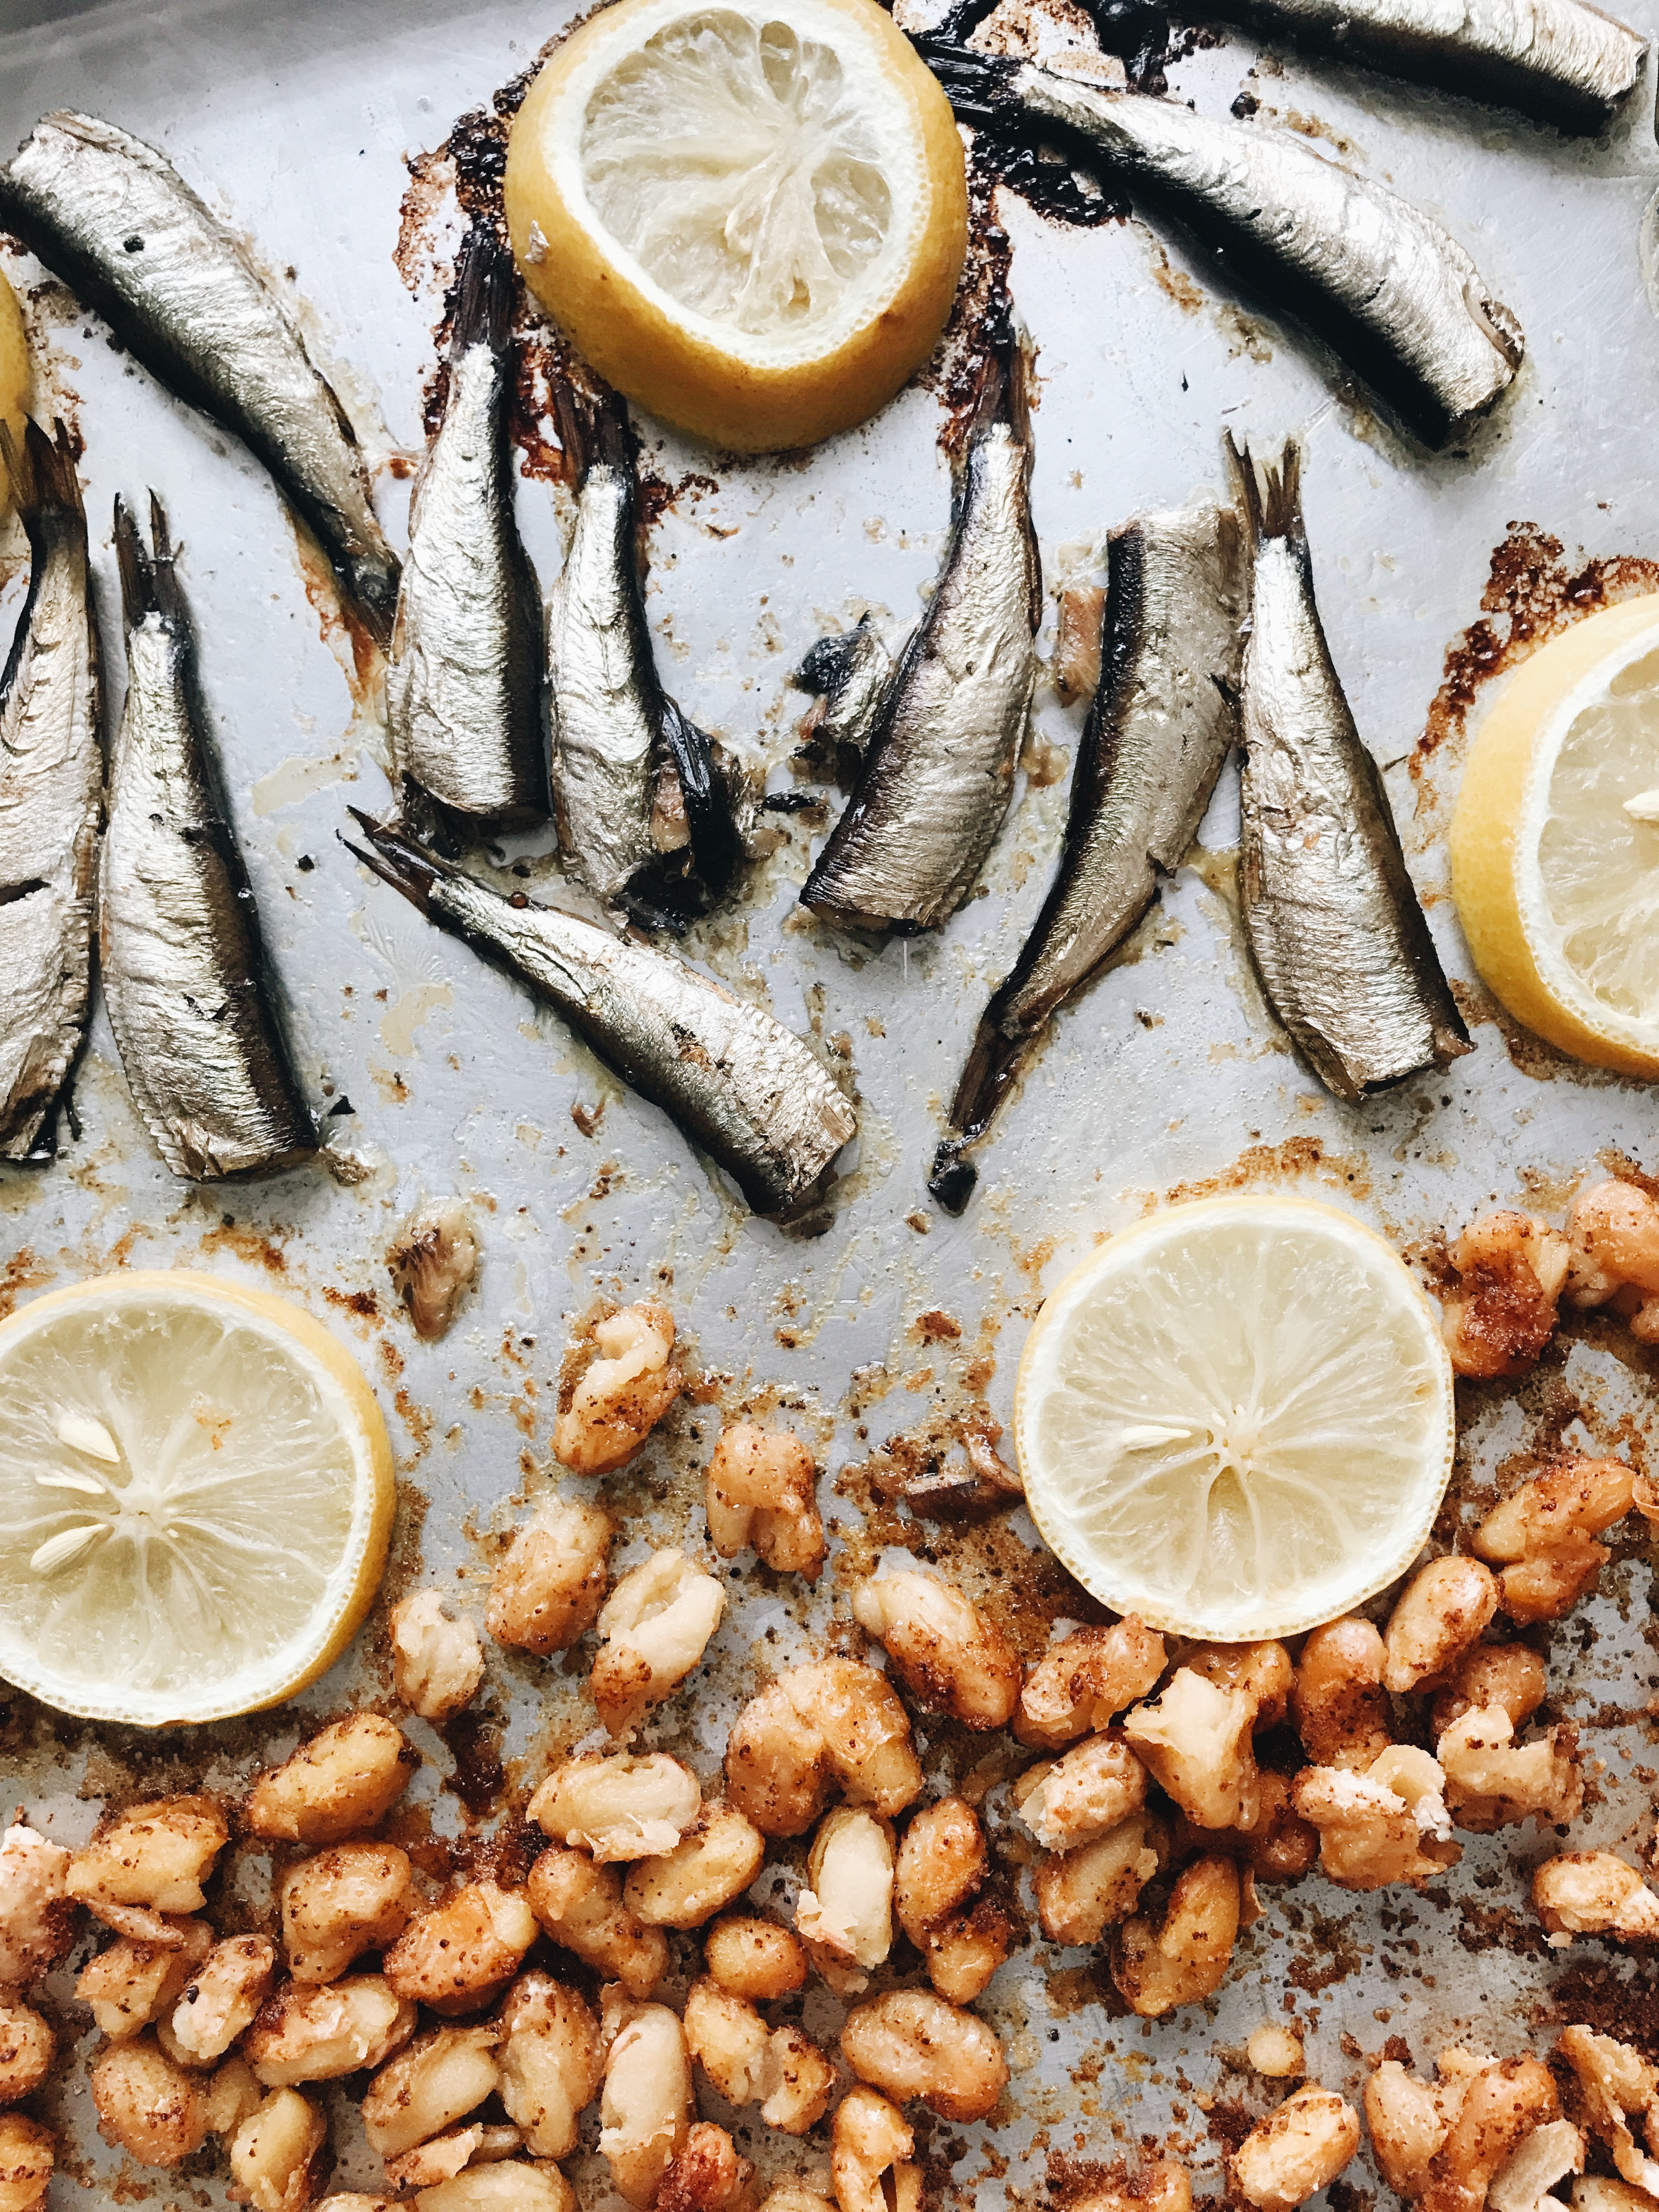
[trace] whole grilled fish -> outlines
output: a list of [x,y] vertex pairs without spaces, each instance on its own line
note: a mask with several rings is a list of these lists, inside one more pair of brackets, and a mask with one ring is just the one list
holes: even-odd
[[60,422],[52,440],[28,420],[21,451],[0,424],[0,458],[10,479],[32,556],[28,592],[0,685],[0,1158],[49,1159],[55,1149],[55,1109],[84,1036],[88,1014],[99,822],[103,786],[99,645],[90,594],[86,520],[69,434]]
[[1514,314],[1490,295],[1471,258],[1437,223],[1394,192],[1319,154],[1289,131],[1200,116],[1178,101],[1090,86],[1030,64],[924,42],[923,50],[961,117],[1033,136],[1066,135],[1113,169],[1143,185],[1226,263],[1308,323],[1432,446],[1465,432],[1511,382],[1524,352],[1522,335]]
[[1032,454],[1024,354],[1016,335],[1005,331],[988,351],[975,422],[958,474],[951,535],[938,588],[881,696],[854,792],[800,892],[802,903],[829,922],[913,935],[943,925],[970,890],[1009,805],[1036,675],[1035,637],[1041,617],[1041,569],[1028,499]]
[[1462,0],[1449,8],[1431,0],[1224,0],[1213,13],[1291,35],[1309,48],[1359,60],[1382,72],[1441,87],[1486,102],[1509,106],[1569,132],[1599,131],[1638,81],[1647,41],[1617,19],[1577,0]]
[[458,868],[353,810],[371,848],[349,850],[431,918],[550,1005],[632,1088],[665,1111],[688,1137],[734,1177],[753,1211],[768,1215],[795,1212],[816,1194],[823,1173],[857,1127],[854,1110],[803,1042],[758,1007],[745,1003],[674,956],[520,896],[507,899]]
[[0,221],[106,320],[131,353],[182,399],[204,411],[244,442],[268,469],[284,497],[316,538],[379,643],[390,637],[399,568],[378,526],[362,452],[336,393],[310,362],[298,332],[239,242],[156,149],[99,118],[66,112],[44,117],[0,179]]
[[161,505],[152,497],[153,558],[146,555],[131,514],[118,501],[116,524],[128,661],[128,694],[112,755],[100,880],[100,944],[106,1001],[128,1085],[167,1166],[175,1175],[200,1182],[276,1171],[312,1154],[317,1141],[268,983],[257,909],[196,702],[193,641]]
[[1405,864],[1399,835],[1378,768],[1361,741],[1329,654],[1316,607],[1299,497],[1299,452],[1290,441],[1275,468],[1236,454],[1255,551],[1251,629],[1242,673],[1242,902],[1254,957],[1273,1008],[1322,1081],[1338,1096],[1351,1101],[1472,1050]]
[[614,393],[594,402],[563,384],[555,392],[560,437],[579,477],[575,530],[550,600],[549,646],[552,691],[552,782],[561,851],[601,902],[651,927],[683,930],[687,917],[726,888],[740,856],[732,778],[710,738],[687,718],[660,684],[644,611],[635,446],[623,402]]
[[800,730],[804,743],[795,757],[808,770],[819,771],[849,787],[855,782],[893,671],[891,659],[867,611],[851,631],[822,637],[809,651],[791,680],[816,700]]
[[1189,848],[1237,732],[1237,699],[1249,565],[1238,514],[1211,501],[1134,520],[1111,534],[1100,681],[1079,747],[1060,867],[1018,962],[982,1016],[950,1112],[950,1137],[939,1146],[929,1186],[949,1211],[961,1211],[976,1177],[962,1151],[987,1131],[1029,1048],[1059,1006],[1127,936]]
[[492,823],[520,823],[544,819],[550,810],[544,627],[540,590],[516,530],[507,409],[511,372],[512,258],[489,231],[477,227],[461,247],[447,404],[413,493],[409,553],[403,569],[387,672],[387,708],[395,768],[402,778],[447,808]]

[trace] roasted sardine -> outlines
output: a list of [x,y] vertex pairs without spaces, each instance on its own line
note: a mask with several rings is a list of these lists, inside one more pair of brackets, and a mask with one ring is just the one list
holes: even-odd
[[1256,965],[1274,1011],[1321,1080],[1340,1097],[1353,1100],[1472,1050],[1405,864],[1400,837],[1379,770],[1360,738],[1329,653],[1316,604],[1300,503],[1298,447],[1290,442],[1275,466],[1238,458],[1240,481],[1255,549],[1251,626],[1242,675],[1241,900]]
[[593,402],[565,384],[556,393],[560,435],[578,477],[576,522],[563,570],[550,597],[549,646],[552,688],[553,791],[561,848],[566,862],[604,905],[650,926],[676,928],[727,886],[742,851],[734,815],[735,780],[708,738],[680,709],[660,684],[644,612],[635,447],[623,402],[614,394]]
[[1464,433],[1511,382],[1524,352],[1521,329],[1512,313],[1491,295],[1468,254],[1434,222],[1394,192],[1315,151],[1304,138],[1276,127],[1206,118],[1173,100],[1101,88],[1024,62],[925,41],[922,47],[961,117],[1029,135],[1067,137],[1081,152],[1140,185],[1236,271],[1310,325],[1431,445]]
[[489,231],[477,227],[461,247],[446,408],[413,493],[410,549],[402,573],[387,675],[387,708],[394,765],[400,778],[456,813],[506,825],[545,819],[550,809],[544,622],[539,587],[517,532],[508,424],[514,276],[511,255]]
[[147,556],[131,514],[118,502],[116,525],[129,670],[125,705],[112,751],[100,878],[100,944],[106,1002],[129,1087],[167,1166],[177,1176],[202,1182],[276,1171],[313,1152],[316,1133],[293,1067],[265,963],[256,907],[197,701],[192,637],[160,504],[152,499],[154,556]]
[[1188,850],[1237,733],[1237,696],[1249,578],[1243,533],[1235,511],[1210,501],[1137,520],[1111,535],[1100,680],[1079,749],[1060,871],[1018,962],[982,1017],[950,1111],[950,1134],[939,1149],[929,1187],[939,1202],[958,1212],[972,1189],[975,1174],[962,1151],[986,1132],[1028,1048],[1057,1008],[1127,936]]
[[552,1006],[620,1077],[675,1121],[685,1135],[734,1178],[754,1212],[774,1216],[795,1212],[815,1195],[825,1170],[857,1128],[854,1109],[803,1042],[758,1007],[744,1002],[675,956],[518,896],[508,900],[449,863],[353,810],[369,846],[351,851],[429,917]]
[[296,329],[235,238],[155,148],[94,117],[63,112],[43,118],[0,179],[0,227],[12,232],[108,324],[137,358],[180,398],[212,416],[256,453],[334,567],[343,588],[380,644],[390,637],[399,570],[374,514],[365,460],[337,394],[310,361]]
[[90,594],[86,520],[68,431],[60,422],[52,440],[30,420],[21,451],[0,425],[0,453],[28,540],[31,561],[28,591],[0,685],[0,1158],[49,1158],[55,1148],[55,1108],[82,1041],[88,1015],[98,837],[103,782],[99,646]]
[[1041,569],[1028,499],[1032,453],[1023,347],[1011,331],[988,349],[976,415],[958,472],[951,536],[937,589],[881,696],[856,787],[799,895],[804,904],[828,922],[911,936],[942,926],[970,890],[1009,805],[1036,674],[1035,639],[1042,612]]
[[1598,131],[1640,76],[1646,40],[1615,18],[1577,0],[1462,0],[1455,8],[1433,5],[1431,0],[1224,0],[1212,11],[1223,20],[1246,20],[1268,33],[1286,31],[1304,47],[1361,61],[1385,73],[1435,85],[1487,102],[1505,105],[1571,132]]

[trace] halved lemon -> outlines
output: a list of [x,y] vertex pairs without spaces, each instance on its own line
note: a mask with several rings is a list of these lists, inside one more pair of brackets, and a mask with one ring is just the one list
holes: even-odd
[[[16,296],[3,272],[0,270],[0,420],[6,423],[15,441],[21,445],[32,398],[32,369],[22,317]],[[0,461],[0,502],[10,501],[10,488],[3,461]]]
[[1249,1194],[1164,1208],[1107,1242],[1047,1299],[1021,1356],[1012,1428],[1030,1513],[1070,1573],[1102,1601],[1169,1633],[1237,1642],[1296,1634],[1346,1612],[1404,1573],[1427,1537],[1450,1476],[1455,1437],[1452,1376],[1435,1305],[1388,1244],[1345,1213],[1316,1201]]
[[883,9],[862,0],[623,0],[598,12],[559,48],[536,79],[512,126],[504,186],[512,246],[526,281],[595,368],[629,398],[694,434],[740,451],[802,447],[865,419],[891,397],[929,355],[950,312],[965,251],[967,207],[962,146],[946,95]]
[[1451,882],[1462,925],[1481,977],[1516,1018],[1570,1054],[1638,1077],[1659,1078],[1659,597],[1645,595],[1589,615],[1540,647],[1506,681],[1472,748],[1450,832]]
[[341,1652],[370,1605],[384,1567],[396,1495],[389,1440],[375,1397],[353,1357],[293,1302],[190,1271],[132,1271],[42,1296],[0,1326],[0,1674],[49,1705],[77,1716],[153,1727],[210,1721],[273,1705],[317,1678]]

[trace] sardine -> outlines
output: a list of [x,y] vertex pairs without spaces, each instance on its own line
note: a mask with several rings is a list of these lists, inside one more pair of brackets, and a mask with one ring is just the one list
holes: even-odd
[[561,849],[566,861],[604,905],[651,926],[683,929],[686,917],[726,888],[740,855],[731,775],[710,738],[685,716],[660,684],[644,611],[635,446],[623,401],[615,394],[591,401],[567,384],[555,391],[560,437],[579,475],[574,532],[550,603],[553,793]]
[[312,363],[298,332],[234,233],[210,211],[160,151],[99,118],[64,111],[43,118],[0,179],[0,227],[12,232],[108,323],[118,338],[164,385],[241,440],[270,471],[281,493],[316,538],[378,642],[390,638],[399,565],[380,530],[363,456],[337,394]]
[[409,553],[403,569],[387,672],[388,720],[395,766],[400,778],[456,813],[502,824],[544,820],[550,811],[544,623],[540,589],[517,532],[507,409],[511,380],[512,257],[490,232],[477,227],[461,246],[446,409],[413,492]]
[[809,650],[792,680],[815,700],[801,726],[802,744],[795,757],[805,769],[822,774],[849,788],[856,782],[893,669],[892,661],[867,611],[851,631],[823,636]]
[[1307,48],[1360,61],[1382,72],[1440,87],[1485,102],[1508,106],[1571,132],[1598,131],[1637,82],[1648,42],[1617,19],[1577,0],[1462,0],[1449,9],[1431,0],[1224,0],[1212,12],[1224,19],[1247,21],[1269,33],[1285,32]]
[[1036,676],[1036,634],[1042,615],[1041,568],[1028,498],[1032,456],[1024,356],[1018,337],[1006,331],[988,350],[975,422],[957,475],[951,536],[937,589],[882,696],[855,790],[801,890],[801,902],[830,923],[912,935],[942,926],[969,891],[1009,806]]
[[769,1016],[669,953],[517,895],[510,899],[354,809],[369,846],[349,850],[425,914],[550,1006],[626,1083],[663,1110],[738,1183],[752,1211],[767,1216],[795,1213],[817,1194],[824,1172],[857,1129],[854,1109],[803,1042]]
[[1060,870],[1017,963],[982,1016],[950,1111],[950,1135],[939,1149],[929,1185],[934,1198],[953,1212],[962,1210],[976,1176],[962,1151],[985,1133],[1031,1044],[1062,1002],[1087,980],[1134,927],[1188,849],[1237,733],[1237,700],[1249,577],[1243,533],[1237,513],[1210,500],[1176,513],[1149,515],[1111,533],[1100,681],[1079,748]]
[[1273,1010],[1322,1082],[1350,1102],[1472,1050],[1404,860],[1400,836],[1378,769],[1360,738],[1328,650],[1317,610],[1300,503],[1298,447],[1290,441],[1276,465],[1256,463],[1234,450],[1255,552],[1251,629],[1242,674],[1241,899],[1255,960]]
[[257,909],[196,697],[193,639],[160,504],[152,495],[153,558],[146,554],[131,514],[118,501],[115,521],[128,660],[127,697],[111,762],[109,806],[100,872],[100,944],[106,1002],[129,1087],[169,1170],[200,1182],[274,1172],[301,1161],[317,1148],[314,1125],[300,1089],[266,969]]
[[28,420],[21,451],[0,424],[0,454],[30,546],[31,568],[27,598],[0,684],[0,1158],[49,1159],[55,1150],[55,1109],[82,1042],[88,1017],[98,839],[103,784],[100,652],[90,592],[86,520],[69,434],[61,422],[52,440]]
[[961,117],[1028,136],[1063,133],[1109,167],[1142,185],[1227,265],[1310,325],[1431,446],[1464,434],[1510,384],[1523,355],[1523,337],[1514,314],[1490,295],[1472,259],[1435,222],[1389,189],[1328,159],[1290,131],[1201,116],[1178,101],[1095,87],[1028,63],[924,42],[923,50]]

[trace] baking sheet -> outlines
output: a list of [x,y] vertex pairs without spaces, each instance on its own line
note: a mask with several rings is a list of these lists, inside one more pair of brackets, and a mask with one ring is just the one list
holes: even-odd
[[[245,853],[294,1011],[303,1077],[364,1173],[349,1187],[313,1170],[252,1188],[189,1189],[165,1173],[131,1113],[101,1012],[77,1089],[82,1133],[47,1173],[0,1170],[4,1297],[122,1265],[195,1265],[287,1289],[356,1345],[388,1407],[404,1499],[388,1597],[430,1576],[478,1612],[497,1537],[553,1480],[547,1437],[567,1334],[598,1297],[665,1291],[704,1385],[611,1490],[629,1516],[618,1565],[665,1540],[702,1543],[700,1469],[723,1408],[783,1407],[823,1449],[834,1551],[817,1596],[740,1560],[708,1667],[647,1733],[714,1778],[733,1705],[771,1668],[817,1647],[847,1575],[909,1545],[996,1607],[1032,1651],[1076,1598],[1028,1554],[1029,1523],[954,1538],[881,1508],[870,1455],[925,1452],[968,1402],[1006,1413],[1024,1323],[1068,1263],[1160,1194],[1247,1181],[1331,1195],[1432,1266],[1442,1228],[1494,1199],[1559,1212],[1584,1165],[1614,1152],[1656,1166],[1651,1093],[1565,1063],[1507,1029],[1477,988],[1444,890],[1443,830],[1464,742],[1469,656],[1448,651],[1483,609],[1498,645],[1583,599],[1659,580],[1659,345],[1640,243],[1658,172],[1650,76],[1606,142],[1577,145],[1505,114],[1273,52],[1232,31],[1175,68],[1171,89],[1218,113],[1245,88],[1262,106],[1438,214],[1523,321],[1531,344],[1516,389],[1465,453],[1429,458],[1369,414],[1321,352],[1256,302],[1241,303],[1177,240],[1135,220],[1067,232],[1003,193],[1015,294],[1039,350],[1035,514],[1050,577],[1129,512],[1218,481],[1223,426],[1263,442],[1299,431],[1319,600],[1336,661],[1394,798],[1449,970],[1466,984],[1477,1050],[1445,1073],[1354,1109],[1324,1095],[1265,1017],[1230,899],[1237,804],[1225,778],[1193,856],[1121,961],[1062,1013],[981,1159],[981,1192],[959,1224],[927,1202],[924,1177],[967,1039],[1046,888],[1064,815],[1065,779],[1024,787],[973,899],[937,939],[872,952],[797,919],[809,839],[802,827],[690,950],[848,1065],[862,1127],[826,1233],[808,1242],[751,1219],[660,1115],[620,1089],[548,1014],[362,876],[336,840],[344,806],[385,798],[373,701],[354,696],[349,645],[259,467],[152,383],[24,256],[7,249],[58,403],[79,425],[114,696],[121,690],[110,504],[154,486],[171,513]],[[439,189],[416,195],[412,291],[395,260],[409,162],[530,63],[561,9],[391,0],[10,0],[0,8],[0,147],[54,106],[88,107],[161,144],[304,296],[307,330],[379,459],[381,509],[399,540],[452,230]],[[1014,2070],[998,2127],[920,2127],[939,2201],[998,2207],[1155,2139],[1191,2156],[1203,2187],[1263,2093],[1240,2069],[1249,2028],[1294,2010],[1320,2079],[1356,2094],[1368,2055],[1402,2035],[1422,2067],[1449,2033],[1510,2051],[1556,2002],[1597,2018],[1612,2001],[1595,1945],[1550,1953],[1522,1906],[1523,1872],[1554,1840],[1530,1830],[1467,1840],[1462,1864],[1428,1893],[1357,1901],[1315,1878],[1267,1898],[1213,2005],[1155,2025],[1125,2017],[1094,1957],[1028,1942],[983,2000]],[[785,678],[812,639],[871,609],[895,636],[917,616],[942,548],[949,495],[937,398],[915,387],[867,426],[805,457],[734,465],[643,422],[649,465],[672,493],[653,531],[649,612],[666,678],[695,718],[776,772],[805,703]],[[318,1719],[389,1688],[379,1624],[295,1711],[176,1738],[82,1729],[12,1697],[0,1739],[5,1803],[71,1843],[89,1832],[103,1795],[240,1783]],[[1552,1705],[1583,1723],[1596,1786],[1574,1844],[1648,1841],[1649,1569],[1632,1557],[1552,1639]],[[1463,1388],[1462,1499],[1563,1437],[1645,1454],[1652,1357],[1589,1317],[1522,1389]],[[499,1757],[510,1802],[592,1721],[574,1674],[495,1651],[480,1729],[447,1742],[410,1723],[427,1759],[404,1824],[463,1860]],[[416,1199],[456,1191],[476,1201],[485,1252],[479,1285],[447,1340],[422,1347],[392,1304],[385,1247]],[[72,2144],[48,2203],[222,2203],[215,2154],[168,2177],[133,2167],[96,2140],[82,2042],[53,2112]],[[979,1791],[1010,1879],[1022,1875],[996,1754],[948,1729],[929,1739],[929,1767]],[[224,1912],[252,1926],[269,1912],[268,1862],[228,1854]],[[545,583],[558,566],[558,495],[526,482],[520,521]],[[733,2124],[766,2171],[823,2168],[828,2152]],[[1069,750],[1082,718],[1042,691],[1036,740]],[[379,2173],[341,2108],[338,2188]],[[573,2167],[585,2206],[616,2204],[592,2158]],[[759,1887],[787,1900],[799,1851],[784,1846]],[[80,1954],[51,1990],[69,2045],[86,2018],[65,2002]],[[815,1990],[805,2024],[832,2038],[841,2008]],[[1362,2160],[1336,2191],[1346,2207],[1377,2187]],[[532,851],[526,880],[558,890],[556,867]]]

